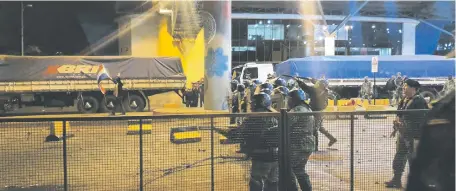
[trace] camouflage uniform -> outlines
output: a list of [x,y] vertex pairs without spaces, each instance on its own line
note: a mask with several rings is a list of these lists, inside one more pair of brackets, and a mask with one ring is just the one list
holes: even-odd
[[362,100],[367,99],[368,99],[369,104],[371,103],[372,93],[372,83],[370,81],[366,81],[368,82],[364,82],[361,86],[361,90],[360,92],[361,98]]
[[[315,150],[314,122],[314,116],[293,116],[289,118],[289,125],[291,134],[290,139],[291,144],[290,147],[291,155],[290,157],[293,174],[296,178],[301,189],[302,190],[311,190],[312,188],[309,176],[305,171],[305,167],[310,156]],[[309,106],[305,105],[300,105],[291,109],[290,112],[310,112],[312,111]],[[292,179],[293,183],[287,185],[291,186],[287,190],[298,190],[296,182],[294,176]]]
[[403,78],[399,76],[395,79],[396,90],[395,93],[395,100],[397,104],[400,100],[402,100],[403,96],[402,94],[403,90]]
[[[425,121],[425,117],[424,113],[418,112],[409,113],[399,114],[397,116],[403,123],[403,127],[396,127],[398,131],[396,146],[396,151],[395,156],[393,162],[393,167],[394,175],[391,181],[385,183],[388,187],[392,187],[396,186],[401,187],[401,178],[405,168],[407,161],[411,161],[414,153],[415,143],[419,138],[420,129],[420,124]],[[400,102],[397,109],[400,110],[427,109],[428,107],[426,102],[424,98],[418,93],[410,99],[405,98],[402,100]]]
[[441,92],[441,96],[442,96],[448,93],[449,92],[454,91],[455,89],[455,82],[452,78],[451,80],[446,81]]

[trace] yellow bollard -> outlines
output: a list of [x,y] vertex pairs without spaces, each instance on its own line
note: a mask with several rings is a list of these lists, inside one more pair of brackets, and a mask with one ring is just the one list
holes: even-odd
[[[129,120],[128,123],[127,131],[127,135],[132,135],[139,134],[140,128],[139,120]],[[152,124],[151,120],[143,120],[142,123],[142,130],[143,134],[151,134]]]
[[[47,136],[45,141],[47,142],[58,141],[62,139],[64,135],[63,134],[63,122],[61,121],[53,121],[51,124],[49,129],[50,131],[49,135]],[[65,130],[66,138],[72,137],[75,135],[71,133],[70,132],[70,123],[67,121],[66,120],[65,126]]]
[[202,139],[201,134],[196,126],[192,126],[194,127],[187,127],[171,128],[170,136],[170,140],[171,142],[176,144],[189,143],[201,142]]

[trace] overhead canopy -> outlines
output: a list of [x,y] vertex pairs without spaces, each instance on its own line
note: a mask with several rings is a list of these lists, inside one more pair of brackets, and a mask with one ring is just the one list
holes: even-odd
[[[394,17],[425,19],[435,19],[454,20],[455,15],[454,2],[448,1],[447,2],[425,1],[369,1],[366,6],[361,9],[358,15],[363,16]],[[232,5],[233,7],[233,12],[242,13],[251,12],[278,13],[276,12],[289,13],[299,13],[298,6],[299,1],[287,1],[283,2],[275,1],[233,1]],[[358,7],[364,1],[321,1],[321,2],[325,15],[348,15],[350,12],[350,7],[354,6]],[[315,3],[318,1],[312,1]]]

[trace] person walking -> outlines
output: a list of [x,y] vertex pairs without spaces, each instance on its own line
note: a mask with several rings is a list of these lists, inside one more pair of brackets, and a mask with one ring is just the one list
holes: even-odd
[[385,89],[388,91],[389,101],[390,106],[392,106],[396,104],[396,103],[393,103],[393,99],[394,100],[397,102],[399,101],[397,100],[395,100],[394,97],[395,92],[396,88],[395,79],[397,78],[393,75],[386,83]]
[[[389,181],[384,183],[387,188],[401,188],[402,186],[401,178],[408,160],[411,164],[413,157],[416,142],[420,139],[420,124],[425,121],[425,113],[415,112],[412,113],[399,113],[394,121],[394,130],[391,136],[395,136],[397,133],[396,152],[393,162],[393,169],[394,173],[393,178]],[[398,104],[398,110],[428,109],[428,105],[423,97],[419,93],[420,83],[419,82],[408,78],[404,83],[403,91],[404,93],[404,99]]]
[[[310,99],[310,106],[313,111],[323,111],[327,107],[328,103],[329,90],[328,89],[328,83],[324,80],[317,80],[312,78],[308,78],[314,85],[313,87],[309,86],[301,80],[295,78],[295,80],[298,84],[298,85],[303,91],[309,95]],[[315,125],[314,131],[315,141],[315,151],[318,151],[318,132],[319,132],[326,136],[329,140],[328,147],[330,147],[336,143],[338,140],[323,127],[323,115],[319,114],[314,115]]]
[[[305,169],[308,161],[311,155],[315,150],[315,139],[314,132],[315,134],[314,116],[310,115],[295,115],[289,118],[290,136],[290,152],[291,154],[290,159],[293,175],[291,179],[292,183],[288,184],[289,186],[287,190],[291,191],[298,190],[298,184],[302,191],[311,191],[312,188],[309,176]],[[304,90],[299,89],[292,89],[288,94],[287,100],[288,104],[289,112],[304,113],[308,112],[312,112],[311,107],[305,102],[306,98]],[[295,181],[294,181],[296,177],[297,185]]]

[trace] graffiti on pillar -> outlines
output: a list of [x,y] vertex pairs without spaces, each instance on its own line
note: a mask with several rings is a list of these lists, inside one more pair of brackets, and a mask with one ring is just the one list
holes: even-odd
[[206,73],[208,77],[212,77],[216,76],[218,77],[222,77],[229,67],[228,66],[228,56],[225,55],[222,48],[217,48],[214,50],[213,48],[209,48],[207,55],[205,59],[205,63]]

